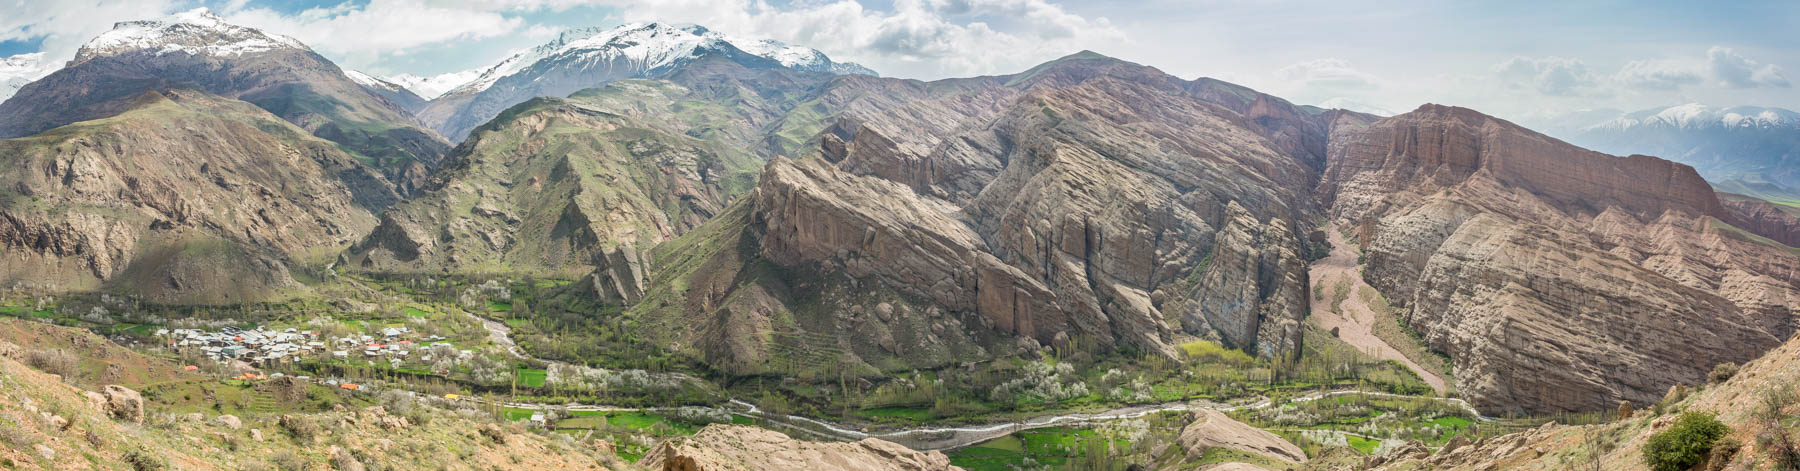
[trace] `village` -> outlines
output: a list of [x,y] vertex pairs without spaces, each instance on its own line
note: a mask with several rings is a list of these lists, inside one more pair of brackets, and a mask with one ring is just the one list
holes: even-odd
[[458,358],[466,358],[474,354],[469,350],[458,350],[441,335],[421,336],[404,326],[391,326],[380,329],[379,334],[352,334],[331,338],[323,338],[319,331],[294,329],[272,330],[262,327],[247,330],[227,326],[213,333],[199,329],[160,329],[154,334],[163,340],[165,346],[179,352],[200,352],[208,359],[222,363],[239,362],[259,368],[281,367],[308,357],[321,357],[337,360],[348,360],[352,358],[385,359],[393,366],[415,356],[422,362],[433,362],[433,355],[454,355]]

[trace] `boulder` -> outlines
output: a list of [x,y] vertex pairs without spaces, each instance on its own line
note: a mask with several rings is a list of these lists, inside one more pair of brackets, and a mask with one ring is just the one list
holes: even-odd
[[1190,459],[1197,459],[1205,454],[1208,449],[1222,448],[1261,455],[1276,460],[1291,463],[1298,463],[1306,461],[1306,455],[1299,447],[1271,433],[1237,421],[1216,410],[1201,410],[1191,413],[1192,421],[1181,430],[1178,441]]
[[137,392],[128,388],[117,385],[108,385],[98,392],[90,392],[84,393],[91,404],[115,420],[141,424],[144,419],[144,404],[142,396]]
[[820,469],[823,464],[834,470],[857,471],[941,471],[962,469],[951,464],[945,455],[937,451],[921,452],[894,443],[872,438],[850,443],[800,441],[776,431],[747,426],[715,424],[707,426],[694,436],[673,438],[658,444],[637,463],[646,469],[670,471],[792,469]]

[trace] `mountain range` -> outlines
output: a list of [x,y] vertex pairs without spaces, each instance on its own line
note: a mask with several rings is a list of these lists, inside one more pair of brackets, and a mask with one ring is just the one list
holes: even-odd
[[1800,187],[1800,113],[1780,108],[1741,106],[1721,108],[1695,103],[1643,110],[1627,113],[1604,110],[1572,116],[1546,127],[1546,131],[1579,145],[1608,153],[1655,155],[1690,165],[1722,189],[1735,192],[1757,192],[1791,198]]
[[[1086,50],[1014,74],[921,81],[883,77],[809,48],[744,39],[692,25],[637,24],[565,31],[557,40],[510,57],[451,88],[444,79],[388,78],[343,69],[293,38],[230,24],[203,10],[121,24],[85,44],[63,69],[21,86],[0,105],[0,282],[36,297],[102,294],[170,307],[298,306],[306,319],[382,310],[426,317],[442,310],[508,317],[465,329],[503,339],[509,327],[533,333],[536,343],[504,342],[508,360],[631,367],[698,375],[732,389],[812,405],[816,411],[892,388],[1061,388],[1057,375],[1100,379],[1120,371],[1181,377],[1205,354],[1263,367],[1205,393],[1270,392],[1283,371],[1326,361],[1332,344],[1354,352],[1416,347],[1386,360],[1414,380],[1437,376],[1477,417],[1610,411],[1620,403],[1658,404],[1676,385],[1705,384],[1718,365],[1754,362],[1800,332],[1800,209],[1776,196],[1800,185],[1794,168],[1800,114],[1775,108],[1711,108],[1695,104],[1579,120],[1600,120],[1549,131],[1567,142],[1475,110],[1431,103],[1393,117],[1299,104],[1220,79],[1183,77]],[[1373,324],[1402,334],[1373,340],[1319,326],[1321,312],[1337,316],[1354,288]],[[1094,401],[1087,392],[1033,393],[1025,408]],[[1053,386],[1012,383],[1000,376],[1047,364]],[[680,463],[677,454],[703,439],[665,443],[650,463]],[[827,452],[884,454],[888,441]],[[1346,266],[1335,279],[1313,279],[1332,258]],[[458,299],[427,307],[423,293]],[[944,456],[902,457],[935,464]]]

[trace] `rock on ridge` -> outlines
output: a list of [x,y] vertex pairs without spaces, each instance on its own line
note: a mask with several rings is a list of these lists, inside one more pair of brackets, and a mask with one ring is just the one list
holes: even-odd
[[675,438],[664,441],[645,454],[639,465],[652,470],[675,471],[717,471],[793,469],[817,469],[821,466],[848,471],[946,471],[963,469],[952,465],[946,456],[937,451],[919,452],[885,440],[870,438],[851,443],[799,441],[775,431],[750,426],[728,425],[709,425],[693,436]]

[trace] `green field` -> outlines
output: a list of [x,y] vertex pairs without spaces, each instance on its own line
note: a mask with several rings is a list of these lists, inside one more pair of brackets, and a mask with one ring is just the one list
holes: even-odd
[[[954,465],[973,471],[1001,471],[1028,468],[1026,459],[1057,470],[1072,459],[1085,456],[1087,446],[1099,440],[1107,440],[1090,429],[1078,429],[1063,427],[1056,427],[1020,432],[971,446],[946,452]],[[1122,448],[1130,444],[1122,440],[1113,442],[1114,448]]]
[[543,387],[546,379],[546,370],[541,369],[519,368],[516,371],[518,375],[520,385],[531,387]]
[[857,411],[857,415],[872,419],[902,419],[917,422],[925,422],[933,418],[929,409],[909,407],[884,407],[880,408],[865,409]]

